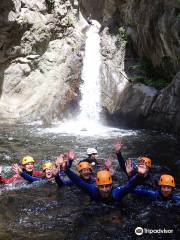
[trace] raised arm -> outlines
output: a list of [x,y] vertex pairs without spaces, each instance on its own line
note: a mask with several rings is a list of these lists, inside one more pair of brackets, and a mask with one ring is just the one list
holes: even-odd
[[68,167],[70,168],[71,167],[76,155],[75,151],[72,149],[70,151],[69,149],[68,156]]
[[116,152],[117,157],[121,170],[125,172],[127,174],[125,165],[125,161],[121,153],[121,150],[123,146],[122,142],[120,141],[121,142],[117,142],[114,146],[114,148]]
[[132,177],[125,185],[118,187],[114,189],[113,190],[112,195],[114,196],[112,197],[116,199],[114,200],[120,200],[127,194],[133,191],[137,185],[138,185],[141,178],[140,176],[136,175]]
[[87,183],[79,177],[79,176],[69,169],[66,172],[67,176],[70,178],[73,183],[87,193],[93,198],[97,198],[96,197],[98,193],[98,190],[96,186],[97,185]]
[[68,177],[67,176],[64,172],[58,172],[60,173],[55,176],[55,180],[56,182],[59,187],[66,186],[72,186],[73,184],[73,182],[69,179],[64,179]]
[[1,176],[0,177],[0,183],[6,184],[10,184],[15,182],[19,180],[22,180],[21,176],[18,174],[14,175],[13,177],[9,178],[8,179]]
[[144,178],[145,175],[146,177],[147,170],[146,166],[142,164],[143,165],[138,166],[138,174],[137,174],[134,176],[123,186],[115,188],[112,193],[114,198],[116,199],[114,200],[119,200],[127,194],[135,189],[135,187],[141,183],[142,183],[142,182]]
[[55,180],[58,186],[60,187],[64,186],[64,184],[59,175],[59,174],[55,176]]

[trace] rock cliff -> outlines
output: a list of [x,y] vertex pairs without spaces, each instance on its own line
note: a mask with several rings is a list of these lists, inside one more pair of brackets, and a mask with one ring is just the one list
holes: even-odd
[[0,38],[0,76],[0,88],[1,92],[0,103],[0,111],[1,121],[7,122],[32,120],[37,119],[44,119],[45,122],[49,122],[53,118],[57,117],[61,118],[78,100],[79,89],[84,40],[84,35],[81,31],[83,26],[80,20],[77,24],[77,8],[72,8],[71,2],[64,0],[41,0],[37,1],[33,0],[2,0],[0,4],[0,13],[1,11],[0,26],[1,31]]
[[[160,0],[156,1],[138,0],[41,0],[1,0],[0,7],[0,107],[1,121],[5,122],[22,121],[43,119],[46,124],[55,118],[61,119],[73,112],[78,106],[78,102],[80,97],[79,88],[81,81],[82,60],[84,52],[85,39],[84,28],[88,26],[78,17],[81,12],[85,19],[94,19],[99,21],[102,26],[100,31],[101,37],[101,51],[103,62],[101,74],[102,86],[102,104],[107,120],[115,121],[120,125],[125,125],[137,127],[146,127],[170,130],[180,132],[180,40],[180,0]],[[168,82],[168,86],[160,90],[145,85],[141,83],[137,83],[132,79],[145,76],[137,67],[143,58],[149,59],[155,72]]]
[[[179,73],[180,67],[180,0],[172,0],[168,1],[164,0],[153,1],[139,0],[110,0],[100,1],[94,0],[90,1],[86,0],[81,0],[82,10],[85,17],[91,16],[101,22],[102,26],[101,32],[102,42],[103,69],[102,74],[102,96],[104,109],[111,120],[115,120],[121,125],[156,128],[169,130],[179,132],[180,130],[179,124],[180,106],[179,96],[180,96],[179,86],[180,82],[180,77]],[[143,57],[147,59],[152,63],[153,69],[156,73],[169,82],[168,86],[160,91],[142,84],[131,81],[134,77],[137,77],[137,71],[132,71]]]

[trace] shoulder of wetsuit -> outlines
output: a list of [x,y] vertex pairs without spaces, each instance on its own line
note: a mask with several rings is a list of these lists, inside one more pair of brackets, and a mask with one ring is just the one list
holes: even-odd
[[149,186],[149,187],[157,189],[159,187],[158,183],[158,179],[156,178],[149,172],[148,174],[144,179],[144,184],[143,185]]
[[81,177],[82,180],[87,183],[92,184],[96,184],[96,180],[97,179],[93,178],[86,180]]
[[175,202],[180,203],[180,195],[176,194],[172,194],[171,198],[173,202]]
[[63,171],[62,170],[59,174],[60,177],[64,177],[67,176],[65,172]]
[[112,187],[110,195],[110,198],[114,200],[115,201],[120,200],[118,198],[118,194],[121,188],[121,186],[117,186],[119,187]]
[[22,173],[23,172],[31,176],[33,175],[33,172],[29,172],[24,169],[22,169]]
[[159,186],[159,180],[160,176],[158,177],[153,175],[152,172],[149,172],[148,174],[150,178],[150,180],[152,183],[154,188],[158,188]]

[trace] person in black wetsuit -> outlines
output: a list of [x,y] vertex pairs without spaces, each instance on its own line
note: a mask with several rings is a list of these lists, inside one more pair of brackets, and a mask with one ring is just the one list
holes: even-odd
[[84,158],[85,161],[90,163],[92,166],[97,165],[98,165],[98,154],[97,149],[93,148],[88,148],[87,150],[87,154],[88,156],[85,160]]
[[119,201],[121,200],[123,196],[132,191],[135,187],[141,183],[143,178],[147,171],[146,167],[142,164],[138,166],[138,174],[134,175],[129,181],[128,183],[123,186],[118,187],[114,188],[112,186],[112,176],[110,172],[111,171],[104,170],[98,171],[96,178],[96,184],[90,184],[84,181],[82,178],[72,171],[71,171],[69,167],[67,167],[66,171],[65,171],[67,175],[72,181],[76,185],[88,194],[92,199],[93,200],[100,202],[109,203]]
[[105,168],[110,171],[112,175],[114,174],[114,170],[112,166],[112,162],[111,159],[106,160],[106,161],[102,159],[100,159],[96,148],[89,148],[88,147],[87,152],[88,157],[81,161],[85,161],[91,164],[94,175],[95,173],[96,175],[97,171],[99,171]]
[[139,157],[135,159],[128,159],[128,167],[131,163],[131,166],[132,164],[131,171],[127,171],[127,167],[126,162],[123,157],[121,153],[121,150],[123,146],[122,142],[117,142],[114,146],[116,153],[117,157],[120,167],[125,174],[127,175],[128,179],[129,179],[137,173],[138,164],[142,162],[144,162],[147,169],[147,173],[145,178],[143,182],[143,186],[144,185],[151,187],[156,187],[158,186],[158,182],[156,178],[152,176],[151,172],[150,171],[152,167],[152,161],[150,158],[146,157]]
[[174,177],[170,175],[166,174],[162,174],[159,181],[159,188],[157,189],[153,189],[142,186],[137,187],[134,191],[137,195],[143,196],[155,201],[167,201],[171,200],[173,202],[180,202],[180,195],[177,195],[173,194],[174,188],[175,188],[175,184]]
[[[57,174],[56,175],[55,179],[57,184],[60,186],[62,185],[62,181],[64,185],[69,186],[74,185],[72,181],[68,178],[65,172],[66,167],[68,167],[70,168],[73,162],[75,157],[75,153],[74,150],[71,150],[67,153],[61,154],[56,161],[56,167],[59,169]],[[94,183],[95,181],[95,180],[92,175],[92,167],[90,163],[84,160],[81,161],[77,163],[76,168],[79,173],[81,178],[88,183]]]

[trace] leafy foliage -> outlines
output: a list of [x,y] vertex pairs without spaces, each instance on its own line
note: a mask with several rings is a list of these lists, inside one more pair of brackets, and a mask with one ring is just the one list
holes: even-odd
[[128,36],[124,27],[123,28],[122,26],[118,28],[118,33],[120,36],[122,40],[127,41],[128,41]]
[[[167,78],[164,77],[162,73],[159,69],[155,69],[152,64],[151,61],[146,58],[143,58],[141,62],[138,64],[131,67],[132,69],[136,70],[141,71],[142,75],[135,77],[131,78],[131,81],[134,82],[139,82],[149,86],[155,87],[156,89],[160,90],[166,87],[172,81]],[[163,64],[168,66],[170,66],[169,59],[168,57],[167,57],[163,59]]]
[[167,80],[163,79],[149,79],[142,77],[134,77],[136,78],[131,78],[131,81],[135,82],[139,82],[144,84],[155,88],[159,90],[160,90],[166,87],[169,83]]
[[45,0],[48,10],[49,13],[53,11],[52,10],[54,9],[55,4],[55,0]]

